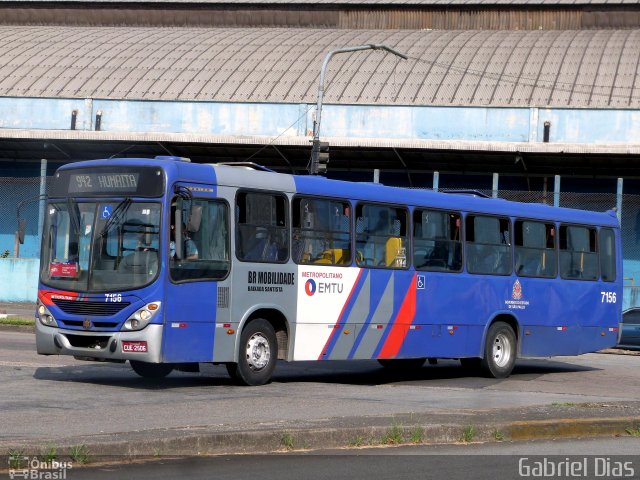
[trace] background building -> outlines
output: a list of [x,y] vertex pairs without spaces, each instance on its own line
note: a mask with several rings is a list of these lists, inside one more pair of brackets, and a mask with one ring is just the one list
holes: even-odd
[[[46,178],[62,163],[90,158],[170,154],[189,157],[195,162],[252,161],[286,172],[305,173],[308,162],[320,67],[329,49],[366,44],[385,44],[409,56],[406,61],[378,50],[338,55],[329,63],[321,135],[331,146],[329,177],[371,181],[376,168],[383,183],[421,188],[475,188],[506,198],[554,203],[554,190],[560,181],[556,204],[599,210],[620,206],[624,233],[625,276],[631,286],[640,276],[640,191],[640,5],[623,1],[525,1],[408,0],[227,2],[147,1],[54,1],[0,2],[0,254],[13,258],[17,211],[28,220],[27,238],[19,257],[35,258],[39,249],[40,193],[46,192]],[[32,285],[24,293],[14,294],[15,286],[0,287],[0,300],[33,295],[37,261],[10,259],[0,265],[22,272]]]

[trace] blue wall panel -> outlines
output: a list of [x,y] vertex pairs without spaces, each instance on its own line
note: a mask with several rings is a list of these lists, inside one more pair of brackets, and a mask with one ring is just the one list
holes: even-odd
[[101,130],[113,132],[149,132],[236,135],[294,136],[304,134],[305,116],[300,116],[300,107],[296,104],[269,104],[194,102],[115,101],[95,100],[93,110],[102,112]]

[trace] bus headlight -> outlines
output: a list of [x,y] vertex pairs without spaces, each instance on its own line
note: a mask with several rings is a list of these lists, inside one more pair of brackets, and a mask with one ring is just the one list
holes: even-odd
[[46,307],[42,304],[38,302],[37,310],[38,318],[41,324],[45,326],[54,327],[59,327],[55,319]]
[[150,322],[160,309],[161,302],[153,302],[146,305],[142,308],[136,311],[124,324],[122,329],[125,330],[134,331],[144,329]]

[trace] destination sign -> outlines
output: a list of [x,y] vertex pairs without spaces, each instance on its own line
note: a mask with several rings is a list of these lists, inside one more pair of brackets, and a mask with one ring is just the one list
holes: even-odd
[[81,168],[64,168],[59,170],[50,184],[49,197],[79,196],[98,197],[128,196],[151,197],[161,197],[164,192],[165,177],[160,167],[122,165],[118,166]]
[[138,189],[139,173],[83,173],[79,174],[70,174],[68,193],[107,192],[112,192],[135,193]]

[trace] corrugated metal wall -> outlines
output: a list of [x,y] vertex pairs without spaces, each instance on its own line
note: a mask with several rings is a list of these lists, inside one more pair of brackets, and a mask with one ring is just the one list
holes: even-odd
[[560,30],[583,29],[636,28],[640,26],[640,4],[628,5],[622,7],[554,6],[523,6],[519,5],[479,7],[450,6],[446,7],[422,6],[354,5],[345,6],[321,5],[287,5],[255,6],[220,5],[176,6],[172,8],[151,8],[140,6],[121,8],[108,8],[80,4],[76,7],[64,6],[47,8],[5,7],[0,8],[0,25],[52,25],[56,24],[94,26],[207,26],[230,27],[325,27],[349,29],[442,29],[465,30]]

